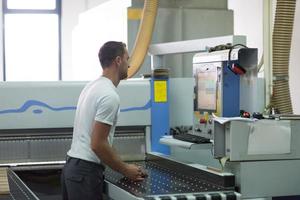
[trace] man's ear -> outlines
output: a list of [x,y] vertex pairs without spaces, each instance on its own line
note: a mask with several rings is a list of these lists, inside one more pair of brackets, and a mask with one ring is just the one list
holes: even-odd
[[117,64],[118,64],[118,67],[122,62],[122,58],[119,56],[118,55],[115,59]]

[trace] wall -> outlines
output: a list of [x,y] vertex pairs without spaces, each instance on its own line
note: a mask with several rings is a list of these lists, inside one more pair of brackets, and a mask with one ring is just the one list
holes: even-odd
[[234,34],[239,35],[246,35],[247,37],[247,46],[256,48],[255,47],[259,49],[259,54],[258,58],[260,59],[261,57],[263,46],[263,37],[262,39],[263,31],[263,1],[259,0],[244,1],[242,0],[228,0],[228,8],[233,10],[234,12]]
[[300,114],[300,86],[299,88],[300,80],[299,76],[300,74],[300,69],[299,65],[300,61],[300,45],[299,47],[300,41],[300,1],[298,0],[297,2],[296,9],[296,13],[295,17],[293,35],[291,51],[290,62],[290,70],[289,74],[290,78],[290,89],[292,96],[293,111],[297,114]]
[[63,80],[91,80],[96,79],[100,75],[102,71],[97,55],[100,46],[105,42],[109,40],[123,41],[126,42],[127,34],[127,7],[130,6],[129,0],[109,0],[111,1],[103,0],[80,0],[78,1],[64,0],[62,21],[63,33],[62,44]]
[[[263,1],[259,0],[244,1],[242,0],[228,0],[228,7],[234,10],[234,34],[239,34],[247,36],[247,43],[249,47],[257,47],[259,50],[259,59],[261,58],[263,47]],[[300,87],[298,86],[300,83],[299,75],[300,73],[300,69],[299,64],[300,60],[296,59],[300,57],[300,46],[295,44],[300,44],[300,2],[298,1],[296,6],[296,10],[292,43],[290,59],[290,89],[292,100],[294,114],[300,114]],[[274,0],[274,5],[276,2]]]
[[[3,48],[0,47],[0,81],[3,81]],[[3,43],[3,30],[2,32],[3,28],[2,29],[3,25],[3,17],[1,17],[0,20],[0,45],[4,44]],[[0,3],[0,13],[2,16],[2,0]]]
[[73,75],[72,68],[72,34],[73,30],[78,23],[79,19],[79,15],[80,13],[85,11],[87,8],[86,0],[62,0],[62,25],[61,23],[62,29],[62,47],[61,51],[62,55],[62,79],[64,80],[68,80],[72,79],[72,73]]

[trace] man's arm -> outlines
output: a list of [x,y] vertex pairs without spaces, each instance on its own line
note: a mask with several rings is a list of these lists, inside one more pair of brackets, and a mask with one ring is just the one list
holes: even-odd
[[108,142],[108,138],[111,126],[107,124],[96,121],[95,121],[92,134],[91,141],[91,148],[100,159],[103,162],[111,168],[116,171],[119,172],[124,175],[133,180],[140,181],[138,180],[143,180],[143,175],[144,175],[141,168],[135,165],[124,163]]

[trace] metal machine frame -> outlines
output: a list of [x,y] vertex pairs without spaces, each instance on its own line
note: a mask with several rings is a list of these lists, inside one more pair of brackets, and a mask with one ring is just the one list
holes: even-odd
[[[217,170],[235,174],[236,185],[243,198],[249,199],[256,198],[269,198],[279,196],[299,195],[299,176],[295,176],[299,170],[299,147],[295,144],[299,143],[298,133],[299,121],[291,121],[291,142],[290,146],[291,152],[279,154],[277,153],[271,153],[264,155],[248,155],[245,149],[249,144],[249,129],[246,122],[232,122],[220,128],[218,124],[212,125],[214,136],[214,145],[197,145],[190,143],[176,141],[172,138],[165,137],[160,140],[163,144],[171,146],[171,157],[187,164],[192,163],[196,163],[208,170],[218,168]],[[203,51],[207,44],[213,44],[217,40],[212,39],[206,43],[204,40],[194,41],[186,41],[171,43],[154,45],[150,47],[150,53],[152,53],[152,68],[161,67],[163,55],[178,53],[192,52],[196,50]],[[264,91],[263,87],[259,88],[259,85],[255,84],[242,92],[240,100],[241,106],[254,113],[259,106],[255,105],[256,99],[253,91]],[[224,156],[229,158],[223,170],[217,160]],[[271,121],[275,129],[279,127],[279,121]],[[233,40],[229,42],[218,41],[218,44],[230,43],[234,44]],[[264,137],[263,132],[260,132],[260,136],[253,141],[260,140],[260,137]],[[228,60],[228,52],[224,58],[218,61]],[[243,87],[248,85],[241,82],[239,82]],[[210,62],[208,61],[203,58],[203,62]],[[254,81],[249,77],[250,82]],[[200,42],[201,46],[197,46]]]

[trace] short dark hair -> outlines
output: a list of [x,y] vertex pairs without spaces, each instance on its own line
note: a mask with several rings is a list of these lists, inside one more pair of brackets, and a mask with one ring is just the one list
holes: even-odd
[[112,41],[107,41],[100,49],[98,55],[99,60],[102,67],[103,68],[110,66],[114,59],[118,56],[123,56],[125,52],[126,44],[122,42]]

